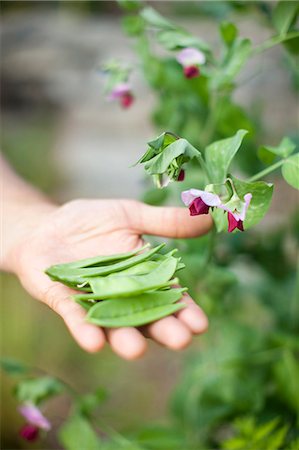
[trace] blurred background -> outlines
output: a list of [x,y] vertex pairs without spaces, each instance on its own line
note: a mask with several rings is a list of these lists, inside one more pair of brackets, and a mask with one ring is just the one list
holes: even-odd
[[[178,243],[186,259],[185,281],[198,301],[204,305],[210,316],[212,330],[204,337],[195,339],[191,348],[181,353],[172,352],[151,343],[149,352],[141,361],[124,362],[107,348],[100,355],[88,355],[76,346],[60,319],[51,311],[28,296],[14,277],[6,274],[1,275],[2,310],[1,319],[1,346],[3,355],[19,359],[65,380],[82,393],[102,386],[109,394],[100,412],[101,420],[120,433],[134,434],[148,424],[159,423],[167,427],[174,424],[190,437],[190,448],[196,448],[200,435],[207,446],[224,440],[230,425],[238,417],[271,419],[276,416],[295,435],[298,407],[298,377],[294,389],[287,392],[284,385],[298,376],[298,346],[295,338],[298,331],[298,306],[294,289],[296,281],[297,234],[299,226],[297,193],[278,177],[270,177],[276,187],[271,210],[262,223],[249,233],[223,237],[217,251],[217,263],[203,273],[201,256],[205,251],[205,239]],[[122,197],[144,199],[155,205],[165,200],[154,197],[140,168],[129,168],[145,150],[145,143],[164,130],[164,123],[153,111],[157,106],[156,94],[145,81],[134,50],[133,39],[122,30],[122,11],[115,1],[1,1],[1,92],[2,151],[18,173],[60,203],[78,197],[113,198]],[[285,134],[297,140],[298,108],[298,84],[290,62],[282,47],[276,47],[250,61],[240,73],[233,100],[246,109],[255,128],[254,143],[277,145]],[[237,23],[241,35],[250,38],[255,45],[274,34],[266,19],[273,2],[191,2],[147,2],[167,16],[204,39],[213,47],[217,47],[219,21],[226,20]],[[102,92],[101,64],[111,58],[137,65],[132,76],[135,101],[130,109],[124,110],[116,103],[107,102]],[[22,421],[16,410],[17,403],[11,394],[12,380],[3,374],[1,388],[2,449],[28,448],[17,435]],[[35,448],[60,449],[55,433],[69,412],[69,401],[61,396],[48,406],[48,415],[55,424],[42,448],[39,443]],[[260,167],[257,157],[244,157],[239,166],[253,172]],[[233,356],[233,366],[223,365],[222,355]],[[246,352],[260,356],[259,362],[246,357]],[[167,201],[178,202],[178,197],[173,194]],[[213,439],[210,430],[217,430]]]

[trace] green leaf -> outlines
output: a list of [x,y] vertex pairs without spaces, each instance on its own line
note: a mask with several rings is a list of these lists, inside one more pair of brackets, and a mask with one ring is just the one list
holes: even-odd
[[299,11],[299,5],[297,1],[287,1],[283,0],[278,2],[275,7],[273,11],[272,21],[275,28],[281,36],[282,35],[286,34],[289,30],[291,26],[295,21]]
[[143,33],[144,29],[144,22],[142,18],[138,16],[132,15],[128,15],[130,16],[125,16],[122,20],[122,25],[124,32],[128,34],[130,36],[138,36]]
[[227,85],[231,85],[237,75],[248,59],[251,53],[252,47],[251,41],[248,39],[236,39],[230,47],[229,47],[226,55],[222,62],[221,66],[217,69],[215,73],[211,79],[211,87],[214,89],[218,89]]
[[299,420],[299,365],[298,360],[296,360],[293,353],[289,350],[285,349],[282,354],[282,357],[275,363],[273,368],[274,374],[274,378],[276,382],[278,394],[295,413],[297,413]]
[[39,378],[31,379],[27,379],[18,383],[15,390],[15,394],[18,399],[21,403],[30,402],[36,404],[49,398],[59,394],[63,391],[64,387],[62,383],[58,380],[52,377],[46,376]]
[[166,172],[169,166],[174,159],[181,155],[183,155],[191,159],[200,156],[200,152],[185,139],[181,138],[176,140],[172,143],[167,146],[163,151],[145,163],[145,169],[147,173],[151,174],[162,174]]
[[230,176],[234,184],[237,193],[242,200],[244,198],[245,194],[250,193],[252,194],[252,199],[249,206],[244,224],[244,228],[247,229],[256,224],[263,218],[267,211],[270,205],[273,191],[273,185],[262,181],[252,182],[246,182],[238,179],[234,177]]
[[211,51],[209,46],[206,42],[199,38],[191,35],[183,31],[179,30],[172,30],[170,31],[169,30],[158,33],[158,41],[162,46],[168,50],[179,50],[188,47],[194,47],[206,53],[210,53]]
[[70,417],[62,426],[59,431],[59,439],[62,444],[64,449],[69,450],[101,450],[101,445],[100,440],[87,419],[80,415],[77,414]]
[[261,146],[258,150],[258,155],[261,160],[265,163],[267,164],[271,164],[274,160],[276,155],[282,157],[282,158],[286,158],[295,150],[296,146],[296,145],[292,140],[287,137],[284,137],[281,141],[279,145],[275,147],[271,146],[265,146],[267,145]]
[[117,0],[117,2],[122,9],[129,11],[134,11],[138,10],[141,6],[142,5],[142,1],[140,0]]
[[166,19],[154,9],[151,7],[147,7],[142,10],[140,14],[147,24],[148,24],[162,30],[169,30],[176,29],[177,27],[169,21]]
[[152,189],[147,189],[145,193],[143,194],[142,199],[143,202],[154,206],[159,206],[164,205],[169,195],[169,191],[167,189],[163,189],[151,188]]
[[92,415],[93,411],[107,399],[107,392],[105,388],[99,387],[94,393],[88,394],[81,396],[80,397],[78,402],[77,407],[79,410],[80,414],[88,417]]
[[210,181],[213,183],[223,183],[227,177],[228,170],[231,163],[234,157],[241,145],[242,141],[244,137],[247,132],[246,130],[240,130],[233,136],[213,143],[208,146],[205,151],[205,159],[210,177]]
[[229,46],[234,42],[238,34],[238,30],[236,26],[232,23],[228,22],[222,22],[220,25],[220,30],[221,36],[224,42]]
[[19,361],[12,358],[4,357],[0,359],[0,365],[1,369],[10,375],[14,376],[15,375],[20,375],[25,373],[29,371],[28,367]]
[[296,154],[288,158],[285,162],[282,167],[282,174],[286,182],[296,189],[298,189],[299,191],[299,153],[296,153]]

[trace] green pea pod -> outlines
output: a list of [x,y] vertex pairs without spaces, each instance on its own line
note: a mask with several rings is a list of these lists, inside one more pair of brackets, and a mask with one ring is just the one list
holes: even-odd
[[93,293],[100,295],[103,298],[109,298],[121,295],[121,296],[136,295],[147,290],[157,289],[161,285],[166,284],[171,278],[175,272],[177,267],[177,259],[173,257],[170,257],[160,263],[156,269],[145,275],[129,275],[122,276],[113,274],[106,277],[90,278],[88,280]]
[[121,276],[126,274],[127,275],[139,275],[148,273],[153,270],[156,269],[159,264],[158,262],[154,261],[145,261],[147,262],[140,263],[136,265],[123,270],[116,274]]
[[63,264],[59,264],[52,266],[46,270],[51,270],[52,268],[67,269],[85,268],[93,266],[97,266],[106,265],[110,263],[121,260],[129,258],[144,250],[150,246],[150,244],[145,244],[145,245],[130,252],[101,256],[101,255],[90,258],[78,260],[73,262]]
[[90,299],[76,299],[76,303],[80,304],[84,309],[88,311],[91,307],[98,303],[98,302],[95,301]]
[[68,286],[72,286],[84,283],[87,278],[106,275],[123,270],[143,261],[147,260],[154,254],[160,250],[166,244],[160,244],[160,245],[146,252],[131,257],[119,262],[105,266],[96,267],[92,268],[74,268],[58,266],[51,266],[46,272],[52,280],[62,282]]
[[139,326],[144,325],[176,312],[186,306],[183,303],[173,304],[182,297],[182,289],[170,289],[172,290],[160,292],[158,291],[146,293],[126,300],[119,298],[98,303],[91,307],[87,315],[87,321],[105,327]]
[[145,288],[147,287],[142,288],[140,287],[134,291],[128,292],[124,292],[121,290],[114,289],[109,292],[101,293],[92,293],[76,294],[71,297],[76,301],[86,301],[97,300],[97,301],[120,297],[125,299],[134,296],[139,295],[148,291],[164,290],[168,290],[174,285],[178,285],[180,279],[174,278],[165,283],[157,284],[150,288]]

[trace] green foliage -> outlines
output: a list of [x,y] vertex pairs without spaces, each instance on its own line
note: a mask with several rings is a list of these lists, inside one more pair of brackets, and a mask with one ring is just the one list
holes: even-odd
[[245,64],[249,58],[251,54],[252,45],[249,39],[237,38],[227,50],[222,61],[219,66],[215,71],[211,78],[211,89],[215,90],[219,90],[224,88],[231,87],[236,77],[241,69]]
[[277,31],[281,35],[285,35],[289,30],[292,24],[295,22],[299,12],[299,6],[297,2],[291,1],[287,1],[278,1],[273,11],[272,20],[273,24]]
[[284,163],[282,167],[282,174],[286,182],[292,186],[293,187],[299,190],[299,153],[296,154],[288,158]]
[[166,19],[154,9],[150,7],[147,7],[142,10],[140,14],[147,24],[161,30],[170,30],[178,28],[168,20]]
[[12,358],[6,357],[2,357],[0,360],[0,366],[3,371],[12,376],[15,376],[22,375],[28,372],[28,370],[27,366],[23,364],[19,361]]
[[142,5],[142,0],[117,0],[118,3],[121,8],[130,12],[131,11],[135,11],[139,9]]
[[230,138],[223,140],[214,142],[208,146],[205,150],[205,159],[211,183],[223,183],[227,176],[228,170],[233,159],[240,147],[243,139],[247,132],[246,130],[239,130],[235,135]]
[[60,429],[59,432],[59,437],[61,442],[66,450],[77,450],[81,449],[88,450],[101,450],[102,448],[99,437],[95,432],[90,423],[84,416],[77,414],[70,416]]
[[107,392],[104,388],[100,387],[95,391],[95,392],[83,395],[81,395],[78,399],[76,403],[76,410],[79,414],[88,418],[91,418],[97,408],[104,403],[108,396]]
[[18,400],[22,403],[29,403],[38,404],[48,399],[61,393],[64,389],[64,387],[60,381],[55,378],[48,376],[43,376],[45,377],[26,379],[18,383],[15,390],[15,394]]
[[238,179],[234,177],[232,177],[233,182],[236,190],[240,198],[243,198],[245,194],[249,192],[252,194],[252,199],[249,208],[247,212],[246,217],[244,224],[246,229],[250,228],[257,223],[263,218],[267,211],[270,205],[271,200],[273,191],[273,185],[262,181],[253,182],[249,183]]
[[179,50],[188,47],[198,48],[200,50],[206,53],[210,53],[210,48],[208,44],[200,38],[193,36],[186,32],[181,30],[169,30],[165,31],[162,31],[158,33],[157,39],[160,44],[167,50]]
[[222,22],[220,25],[220,30],[221,36],[226,45],[230,46],[235,40],[238,35],[238,30],[236,26],[232,23],[228,22]]
[[235,436],[223,442],[221,448],[228,450],[258,450],[262,449],[267,450],[278,450],[286,447],[282,447],[288,430],[286,426],[279,426],[279,420],[275,419],[260,425],[256,424],[254,418],[250,417],[244,417],[236,420],[234,424],[235,432]]
[[292,140],[287,137],[284,137],[281,141],[279,145],[275,147],[271,146],[265,146],[267,145],[261,146],[258,150],[258,155],[261,160],[266,164],[272,164],[276,156],[278,156],[282,158],[286,158],[292,154],[296,147],[296,145]]
[[297,423],[299,426],[299,362],[294,355],[290,350],[286,348],[282,353],[281,359],[275,362],[273,369],[274,378],[277,386],[278,394],[286,402],[288,406],[297,416]]

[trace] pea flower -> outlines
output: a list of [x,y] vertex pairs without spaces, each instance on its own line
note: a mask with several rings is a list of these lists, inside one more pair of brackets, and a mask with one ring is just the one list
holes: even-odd
[[235,192],[229,201],[223,202],[217,194],[211,192],[194,189],[191,189],[186,191],[182,192],[181,197],[184,204],[189,207],[190,215],[193,216],[197,215],[208,214],[210,209],[216,207],[222,209],[228,213],[228,232],[233,232],[237,227],[240,231],[244,231],[243,223],[245,219],[248,207],[252,198],[252,193],[247,193],[244,197],[244,201],[241,200]]
[[119,100],[122,107],[125,109],[129,108],[132,104],[134,100],[133,93],[132,95],[131,85],[128,83],[117,83],[113,88],[108,97],[109,100]]
[[200,71],[199,66],[205,63],[206,59],[204,53],[195,48],[191,47],[187,47],[180,51],[177,56],[177,61],[183,66],[184,76],[189,79],[200,76]]
[[248,208],[252,198],[252,194],[251,193],[247,193],[244,197],[244,202],[239,206],[241,207],[235,206],[237,207],[233,208],[228,204],[232,202],[231,201],[225,205],[224,205],[223,209],[225,209],[228,213],[228,232],[230,232],[234,231],[237,227],[240,231],[244,231],[243,223],[245,219],[247,211]]
[[30,403],[28,403],[20,406],[18,409],[21,415],[26,419],[28,423],[24,425],[24,426],[20,431],[20,435],[25,439],[30,441],[35,440],[38,436],[40,428],[48,432],[51,428],[51,425],[47,418],[44,416],[38,407]]
[[204,214],[208,214],[210,207],[218,207],[223,206],[219,196],[216,194],[205,191],[194,189],[190,189],[182,192],[181,197],[184,204],[189,207],[190,215],[192,216]]

